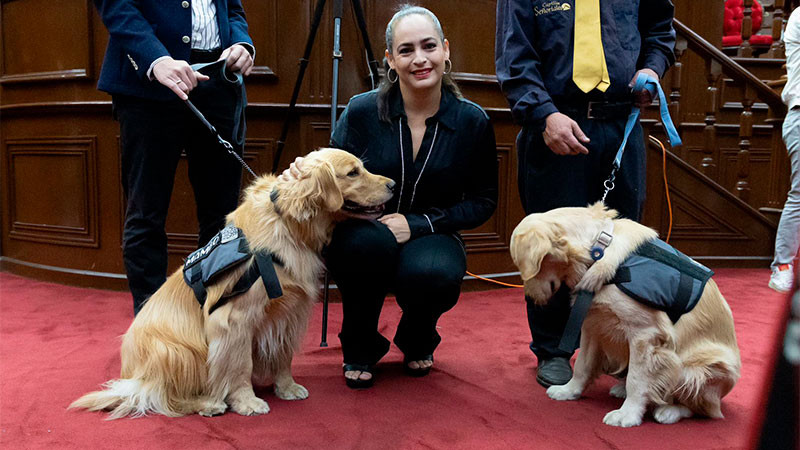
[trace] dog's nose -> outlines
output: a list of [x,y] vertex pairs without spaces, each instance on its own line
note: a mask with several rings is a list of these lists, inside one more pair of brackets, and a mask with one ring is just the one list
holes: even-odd
[[396,186],[396,182],[392,180],[389,180],[386,185],[387,189],[392,192],[394,191],[394,187]]

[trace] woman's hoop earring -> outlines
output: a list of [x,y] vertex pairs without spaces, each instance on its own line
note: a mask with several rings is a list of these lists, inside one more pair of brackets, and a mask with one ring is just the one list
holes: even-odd
[[452,64],[451,60],[448,59],[444,61],[445,67],[444,74],[447,74],[451,73],[452,69]]
[[[391,83],[393,84],[397,82],[399,78],[399,76],[394,68],[389,68],[386,73],[387,80]],[[395,75],[394,79],[392,79],[391,74],[394,71]]]

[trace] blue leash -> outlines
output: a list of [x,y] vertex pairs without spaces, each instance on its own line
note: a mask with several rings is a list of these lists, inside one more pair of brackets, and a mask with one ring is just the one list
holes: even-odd
[[[632,89],[634,93],[647,89],[654,96],[657,91],[659,99],[660,113],[663,126],[667,133],[670,144],[673,148],[682,145],[681,139],[670,117],[666,97],[660,84],[657,79],[645,74],[639,74]],[[601,201],[605,202],[606,195],[614,188],[615,173],[620,169],[622,157],[630,134],[640,115],[640,107],[633,105],[625,127],[624,136],[613,163],[612,171],[610,177],[604,183],[605,191],[602,197]]]

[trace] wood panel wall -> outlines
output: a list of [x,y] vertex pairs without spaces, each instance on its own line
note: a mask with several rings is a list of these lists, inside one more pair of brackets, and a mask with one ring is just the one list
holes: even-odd
[[[119,126],[111,117],[110,96],[95,89],[108,34],[90,0],[3,0],[1,4],[0,81],[0,162],[1,208],[0,265],[7,270],[57,281],[93,286],[125,288],[121,254],[124,201],[120,183]],[[494,122],[498,149],[500,196],[497,212],[487,224],[464,234],[468,245],[468,269],[476,274],[500,274],[515,271],[507,250],[512,229],[523,217],[516,186],[515,127],[494,75],[495,0],[432,0],[416,2],[438,14],[450,43],[453,72],[466,96],[486,108]],[[243,0],[257,52],[255,71],[246,81],[249,103],[247,111],[248,126],[245,159],[258,173],[270,170],[317,0]],[[332,75],[333,19],[329,0],[320,26],[287,141],[280,168],[284,168],[292,159],[328,142]],[[167,225],[171,266],[175,268],[196,245],[195,212],[184,159],[179,166]],[[344,2],[339,94],[340,109],[350,96],[371,88],[360,35],[349,0]],[[373,53],[382,59],[385,26],[400,0],[362,0]],[[691,0],[679,0],[684,15],[716,34],[716,23],[709,20],[705,3],[700,14]],[[688,108],[681,120],[702,123],[701,105]],[[692,90],[705,87],[690,85],[682,88],[685,100],[699,102]],[[702,70],[694,66],[684,79],[691,80]]]

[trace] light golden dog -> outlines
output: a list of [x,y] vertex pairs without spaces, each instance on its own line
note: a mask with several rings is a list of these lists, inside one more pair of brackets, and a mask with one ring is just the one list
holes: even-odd
[[[581,328],[580,348],[572,378],[566,385],[549,387],[546,395],[557,400],[575,400],[598,375],[605,373],[619,376],[627,370],[627,377],[611,389],[610,395],[625,399],[621,408],[608,413],[603,420],[608,425],[627,427],[640,425],[647,408],[651,406],[654,419],[661,423],[674,423],[695,413],[714,418],[722,418],[720,403],[739,378],[741,364],[731,311],[714,281],[709,279],[696,306],[673,324],[665,313],[633,300],[614,285],[606,283],[614,277],[617,268],[641,243],[657,237],[656,231],[630,220],[617,218],[616,211],[605,209],[601,202],[585,208],[560,208],[545,213],[528,215],[514,230],[511,241],[511,255],[524,280],[525,292],[536,303],[545,304],[564,283],[574,293],[584,289],[595,294],[591,307]],[[613,239],[602,258],[593,264],[589,251],[608,222],[613,220]]]
[[181,268],[172,274],[161,288],[150,297],[123,337],[121,352],[121,377],[104,384],[105,390],[89,393],[72,403],[69,407],[111,411],[109,418],[144,415],[149,412],[172,416],[196,413],[207,416],[223,413],[228,407],[242,415],[266,414],[269,410],[267,403],[254,395],[253,382],[261,384],[273,380],[276,397],[287,400],[307,398],[308,390],[294,381],[291,372],[292,355],[301,343],[312,307],[318,296],[320,275],[323,265],[319,255],[322,248],[329,240],[336,221],[344,217],[376,217],[392,195],[393,180],[367,172],[359,159],[341,150],[322,149],[309,153],[304,162],[300,180],[285,181],[269,175],[258,178],[245,192],[242,204],[226,220],[243,231],[253,252],[268,250],[284,263],[275,267],[284,295],[270,300],[260,279],[246,292],[233,298],[209,315],[209,311],[251,265],[253,258],[225,274],[207,288],[207,299],[202,310],[192,290],[184,281]]

